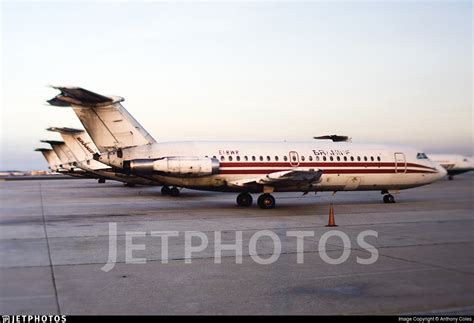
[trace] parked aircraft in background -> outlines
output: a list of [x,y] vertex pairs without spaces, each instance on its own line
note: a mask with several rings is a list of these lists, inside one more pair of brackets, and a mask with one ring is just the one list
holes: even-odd
[[116,169],[102,163],[93,159],[93,155],[99,152],[88,134],[84,130],[61,127],[52,127],[47,129],[48,131],[59,132],[66,146],[72,155],[74,160],[73,165],[85,171],[98,177],[100,182],[105,182],[105,179],[109,179],[122,182],[127,186],[132,187],[137,184],[142,185],[159,185],[158,183],[134,175],[116,171]]
[[404,189],[425,185],[437,180],[446,174],[446,170],[433,162],[421,151],[410,147],[351,143],[340,141],[324,143],[315,141],[305,142],[267,142],[215,141],[157,142],[128,112],[120,103],[125,99],[115,96],[104,96],[78,87],[54,87],[62,93],[48,101],[51,105],[72,107],[101,153],[94,158],[103,163],[130,173],[152,179],[164,184],[162,194],[178,195],[181,187],[200,190],[208,190],[240,193],[237,197],[237,205],[246,207],[251,205],[253,200],[250,193],[261,193],[258,199],[259,208],[267,209],[275,207],[275,199],[270,193],[286,191],[297,191],[301,192],[373,190],[383,192],[385,203],[394,203],[395,199],[391,193]]
[[60,167],[61,162],[54,151],[52,149],[46,148],[38,148],[34,150],[42,153],[48,164],[51,171],[60,173],[65,172],[67,171]]
[[[94,178],[89,174],[83,171],[84,170],[75,169],[71,160],[70,162],[64,152],[65,146],[63,148],[64,142],[58,141],[48,140],[44,140],[41,142],[49,143],[53,149],[41,148],[34,149],[42,153],[48,163],[50,169],[54,172],[65,174],[75,177]],[[62,160],[59,156],[57,152],[61,154]]]
[[456,175],[468,172],[474,170],[474,157],[468,157],[460,155],[450,154],[429,154],[429,158],[436,162],[445,168],[447,172],[449,180],[452,180],[454,175]]

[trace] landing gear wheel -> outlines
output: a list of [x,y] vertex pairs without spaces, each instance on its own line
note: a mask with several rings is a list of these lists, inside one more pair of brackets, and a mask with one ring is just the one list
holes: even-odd
[[240,193],[237,197],[236,201],[238,206],[244,207],[248,207],[252,205],[253,201],[253,200],[252,196],[248,193],[244,192],[245,193]]
[[169,187],[167,186],[163,186],[161,190],[161,194],[165,196],[168,195],[170,195],[170,191],[171,191]]
[[102,178],[100,178],[99,180],[98,178],[98,183],[102,184],[106,182],[106,179]]
[[275,204],[275,198],[271,195],[266,193],[261,195],[260,195],[257,202],[259,207],[263,209],[270,209],[274,208]]
[[180,195],[180,192],[178,188],[174,187],[170,189],[170,195],[174,197],[176,197]]
[[395,203],[395,200],[393,195],[389,194],[385,195],[384,195],[383,199],[384,203]]
[[451,175],[449,175],[448,178],[448,180],[453,180],[453,176]]

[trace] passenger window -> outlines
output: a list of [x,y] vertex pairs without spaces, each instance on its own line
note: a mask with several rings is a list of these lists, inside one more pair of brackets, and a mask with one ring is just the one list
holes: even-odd
[[214,159],[217,159],[216,156],[213,156]]
[[279,161],[279,157],[277,156],[275,156],[275,161]]
[[238,161],[240,161],[240,156],[237,156],[236,159]]
[[301,156],[301,161],[305,161],[305,157],[303,156]]
[[221,161],[224,161],[225,157],[223,156],[221,156]]
[[336,157],[337,161],[340,161],[340,157],[338,156]]
[[350,159],[353,163],[354,160],[354,157],[352,156],[351,155]]
[[359,156],[357,156],[357,161],[361,161],[361,157]]
[[347,156],[344,156],[344,161],[347,161]]
[[256,161],[256,157],[254,156],[252,156],[252,161]]
[[365,155],[364,157],[364,161],[367,161],[367,157]]
[[261,161],[263,161],[263,156],[260,156],[259,159]]
[[381,159],[379,155],[377,158],[378,161],[381,161]]
[[267,161],[271,161],[271,157],[269,156],[267,156]]
[[234,160],[233,159],[232,156],[229,156],[228,159],[230,161]]
[[374,157],[372,155],[370,158],[372,162],[374,161]]
[[288,160],[287,156],[285,156],[283,157],[284,161],[287,161]]
[[323,156],[323,161],[326,161],[327,160],[326,156]]
[[333,161],[333,156],[330,156],[330,161]]
[[247,161],[248,161],[248,156],[244,156],[244,160]]
[[296,156],[292,156],[292,161],[296,162],[297,160]]

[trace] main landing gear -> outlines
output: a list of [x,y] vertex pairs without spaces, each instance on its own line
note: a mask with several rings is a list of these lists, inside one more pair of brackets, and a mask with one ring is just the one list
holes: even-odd
[[[258,206],[263,209],[270,209],[274,208],[275,204],[275,198],[271,195],[267,193],[260,195],[257,201]],[[236,201],[238,206],[245,207],[249,207],[253,204],[253,199],[251,195],[247,192],[243,192],[238,195]]]
[[175,197],[179,196],[180,194],[180,192],[178,188],[177,187],[173,187],[171,188],[168,186],[163,186],[161,190],[161,194],[165,196],[168,195]]
[[395,203],[395,199],[393,195],[389,194],[385,194],[387,195],[384,195],[383,200],[384,203]]
[[236,199],[237,205],[243,207],[249,207],[252,205],[253,201],[253,200],[252,196],[248,193],[244,192],[239,194]]
[[274,208],[275,204],[275,199],[271,194],[265,193],[261,195],[260,195],[257,202],[258,206],[263,209],[270,209]]

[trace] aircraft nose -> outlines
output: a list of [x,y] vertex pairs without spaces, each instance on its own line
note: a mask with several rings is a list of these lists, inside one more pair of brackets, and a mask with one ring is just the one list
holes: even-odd
[[440,165],[436,163],[434,163],[436,171],[437,171],[437,179],[440,179],[447,175],[447,172],[445,168]]

